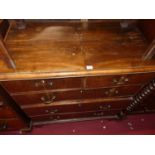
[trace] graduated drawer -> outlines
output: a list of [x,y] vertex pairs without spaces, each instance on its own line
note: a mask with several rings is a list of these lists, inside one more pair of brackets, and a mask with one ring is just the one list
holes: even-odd
[[70,102],[69,100],[80,100],[89,99],[104,98],[124,96],[131,96],[135,94],[140,88],[140,86],[123,86],[125,87],[109,88],[96,89],[80,90],[65,91],[55,92],[37,93],[18,95],[14,95],[12,96],[17,103],[21,105],[37,104],[41,103],[48,104],[52,105],[59,101],[63,101],[68,100],[68,102]]
[[19,119],[14,118],[12,119],[0,119],[0,131],[14,130],[23,129],[26,127],[26,124]]
[[77,88],[81,88],[83,85],[83,79],[81,78],[76,77],[74,78],[68,78],[52,79],[48,79],[32,80],[24,80],[10,81],[6,81],[2,82],[2,86],[8,90],[9,92],[14,93],[23,92],[34,91],[49,90],[66,89]]
[[135,86],[129,86],[115,87],[105,88],[91,89],[87,89],[82,91],[82,98],[86,99],[97,98],[104,98],[119,97],[132,96],[138,92],[139,89],[140,91],[141,86],[137,85],[133,85]]
[[37,122],[48,121],[52,121],[67,120],[67,119],[71,120],[75,121],[74,120],[82,118],[89,118],[108,116],[113,116],[117,114],[119,114],[117,113],[121,111],[119,110],[112,110],[114,111],[110,110],[112,111],[90,111],[84,112],[74,113],[60,114],[50,115],[52,114],[40,115],[31,117],[32,121]]
[[155,73],[139,73],[135,74],[130,74],[118,75],[114,75],[98,76],[94,76],[86,77],[86,81],[85,86],[87,88],[91,88],[106,87],[113,86],[128,85],[132,85],[136,84],[136,85],[140,84],[144,84],[148,82],[150,80],[154,78],[155,78]]
[[23,108],[23,111],[29,116],[43,115],[50,114],[52,115],[65,113],[78,112],[95,111],[101,110],[108,111],[119,109],[122,109],[127,107],[131,102],[131,98],[117,98],[119,99],[111,100],[102,100],[90,101],[78,103],[75,104],[71,103],[68,105],[63,105],[45,106],[41,106],[31,107]]
[[66,91],[52,92],[44,92],[32,93],[20,95],[14,95],[12,96],[17,103],[21,105],[29,105],[42,103],[46,105],[49,105],[55,102],[60,101],[76,99],[81,99],[81,91],[79,90],[74,90],[70,91]]

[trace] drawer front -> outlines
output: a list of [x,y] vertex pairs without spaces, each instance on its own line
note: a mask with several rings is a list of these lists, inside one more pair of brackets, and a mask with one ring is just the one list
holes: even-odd
[[154,78],[155,78],[155,73],[139,73],[137,74],[119,75],[97,76],[87,77],[86,80],[86,88],[91,88],[106,87],[113,86],[128,85],[137,84],[135,85],[140,84],[144,84],[148,82],[150,80]]
[[46,115],[42,115],[31,117],[32,121],[36,122],[47,121],[53,121],[72,119],[74,120],[82,118],[100,117],[107,116],[112,116],[116,115],[119,111],[120,110],[115,110],[113,111],[95,111],[80,113],[71,113],[65,114],[49,115],[50,114]]
[[140,88],[140,86],[125,86],[123,87],[108,88],[98,89],[80,90],[67,91],[57,92],[37,93],[31,94],[17,95],[13,95],[14,100],[19,104],[22,105],[29,105],[43,103],[47,105],[48,104],[54,104],[55,102],[69,100],[89,99],[104,98],[114,97],[125,96],[130,96],[135,94]]
[[93,89],[83,90],[82,95],[82,97],[86,99],[93,98],[103,98],[112,97],[127,96],[131,96],[138,92],[139,89],[140,91],[141,86],[124,86],[120,87],[115,87],[107,88],[97,89]]
[[77,88],[81,88],[83,85],[83,78],[63,78],[61,79],[50,79],[34,80],[24,80],[12,81],[8,81],[2,82],[3,87],[7,89],[9,92],[14,93],[23,92],[32,91],[49,90],[64,89]]
[[19,119],[0,119],[0,131],[15,130],[22,129],[26,127],[26,124]]
[[129,98],[125,99],[119,98],[121,99],[114,100],[104,101],[106,100],[93,102],[90,101],[86,103],[81,103],[83,102],[76,104],[65,105],[57,106],[41,106],[35,107],[23,108],[23,111],[29,116],[43,115],[50,114],[52,115],[53,114],[77,112],[95,111],[101,110],[108,111],[119,109],[122,109],[128,106],[131,102],[131,100]]
[[21,105],[25,105],[34,104],[42,103],[46,105],[51,104],[54,102],[59,101],[69,100],[74,99],[80,99],[81,97],[81,91],[79,90],[75,90],[73,91],[57,92],[52,93],[52,92],[32,94],[18,95],[16,95],[12,96],[17,103]]

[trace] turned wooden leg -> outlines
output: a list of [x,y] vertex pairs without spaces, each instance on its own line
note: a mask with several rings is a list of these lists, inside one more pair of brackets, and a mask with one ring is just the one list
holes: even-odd
[[119,116],[117,117],[121,119],[125,117],[125,116],[133,111],[134,111],[134,110],[137,106],[142,104],[144,100],[145,99],[151,94],[155,91],[155,79],[151,81],[136,94],[133,98],[133,99],[132,103],[128,106],[116,116]]

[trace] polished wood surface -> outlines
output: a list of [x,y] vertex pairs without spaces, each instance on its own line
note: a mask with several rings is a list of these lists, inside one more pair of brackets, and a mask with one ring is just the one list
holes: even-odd
[[22,108],[28,115],[33,116],[48,114],[66,113],[79,112],[95,111],[99,110],[110,111],[111,109],[114,110],[119,109],[119,110],[124,108],[130,104],[132,100],[131,98],[116,98],[115,100],[109,99],[88,100],[84,102],[84,101],[75,104],[71,103],[73,104],[53,105],[45,105],[39,104],[41,105],[32,106],[32,105],[28,107],[29,106],[22,106]]
[[65,101],[66,99],[69,103],[71,99],[72,100],[77,100],[81,99],[82,100],[86,99],[103,98],[116,97],[123,96],[121,97],[128,96],[132,96],[142,87],[138,86],[134,86],[130,87],[127,86],[123,87],[107,88],[99,89],[81,90],[64,91],[56,92],[49,92],[49,91],[45,93],[39,92],[29,94],[17,95],[13,95],[12,98],[20,105],[30,105],[42,103],[46,105],[62,104],[61,103],[60,101]]
[[[76,119],[111,117],[122,118],[126,115],[154,110],[153,97],[148,95],[153,93],[154,88],[155,70],[155,65],[154,52],[150,51],[151,41],[154,37],[154,32],[149,29],[152,22],[148,22],[136,20],[19,20],[12,20],[10,23],[10,29],[5,40],[5,44],[15,62],[16,68],[8,68],[4,61],[0,61],[0,85],[2,98],[8,102],[8,106],[12,108],[12,112],[3,105],[3,101],[0,100],[0,109],[1,111],[0,118],[7,117],[0,122],[1,129],[5,129],[11,118],[13,119],[12,126],[20,119],[17,126],[20,127],[22,123],[28,126],[32,123],[46,123],[46,121],[58,121],[68,120],[72,121]],[[150,98],[150,106],[145,106],[145,97]],[[148,55],[149,59],[145,62],[144,55]],[[6,118],[9,118],[8,123],[6,123]]]
[[6,45],[9,51],[15,62],[17,68],[15,70],[6,68],[8,67],[4,63],[0,61],[0,68],[1,74],[0,78],[3,80],[10,79],[38,78],[51,76],[53,77],[90,75],[97,74],[108,74],[126,72],[135,72],[139,71],[143,72],[150,71],[154,71],[154,61],[152,60],[145,62],[141,59],[148,46],[147,40],[142,33],[138,27],[134,27],[129,31],[122,31],[119,20],[113,21],[104,21],[100,22],[88,22],[87,28],[83,28],[82,23],[77,21],[69,22],[34,22],[30,21],[26,23],[26,28],[22,30],[18,30],[14,24],[12,24],[11,29],[6,40]]
[[3,87],[7,90],[13,94],[14,93],[35,91],[52,90],[62,90],[67,89],[82,88],[83,86],[83,78],[78,78],[74,77],[76,78],[70,78],[52,79],[47,79],[33,80],[29,80],[19,81],[21,80],[15,81],[8,81],[2,82]]
[[132,74],[116,75],[112,75],[100,76],[96,76],[86,77],[86,82],[85,87],[87,88],[91,88],[93,87],[98,88],[103,87],[116,86],[131,85],[135,85],[139,84],[142,85],[153,79],[155,77],[155,73],[146,73],[148,74],[142,73],[138,74],[138,73],[136,74]]
[[79,119],[79,120],[83,118],[94,118],[95,116],[96,120],[98,118],[102,118],[104,116],[114,116],[120,111],[118,110],[114,110],[112,111],[97,111],[81,112],[77,113],[61,114],[50,115],[48,114],[44,115],[40,115],[32,117],[32,122],[33,120],[36,124],[36,122],[40,122],[41,124],[41,122],[50,121],[57,121],[61,120],[59,121],[67,120],[69,119],[73,121],[74,120]]

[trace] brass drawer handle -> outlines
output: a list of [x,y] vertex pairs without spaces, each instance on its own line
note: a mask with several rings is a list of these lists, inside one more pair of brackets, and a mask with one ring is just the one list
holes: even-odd
[[113,84],[119,85],[127,83],[129,80],[127,77],[122,76],[118,79],[114,78],[112,82],[113,82]]
[[94,116],[103,116],[104,114],[104,112],[98,112],[94,113]]
[[108,107],[106,108],[111,109],[111,105],[110,104],[106,106]]
[[111,109],[111,105],[108,105],[104,106],[100,105],[99,108],[99,109],[104,110],[106,110]]
[[0,131],[6,130],[7,128],[7,121],[4,120],[4,122],[3,120],[1,124],[0,122]]
[[50,111],[50,114],[54,114],[58,112],[58,109],[57,109]]
[[44,86],[45,84],[45,80],[41,80],[41,81],[35,83],[35,87]]
[[49,84],[48,85],[51,87],[53,86],[53,82],[51,81],[47,83]]
[[54,114],[58,112],[58,109],[53,109],[55,110],[45,110],[46,113]]
[[56,98],[56,96],[54,95],[50,96],[43,96],[41,97],[41,101],[42,101],[46,104],[51,104],[53,101],[54,103],[54,101]]
[[35,87],[44,86],[48,85],[48,86],[52,87],[53,86],[53,82],[51,81],[47,83],[45,80],[41,80],[41,81],[35,83]]
[[112,88],[110,89],[106,91],[105,90],[105,95],[110,96],[116,95],[120,93],[119,92],[116,88]]

